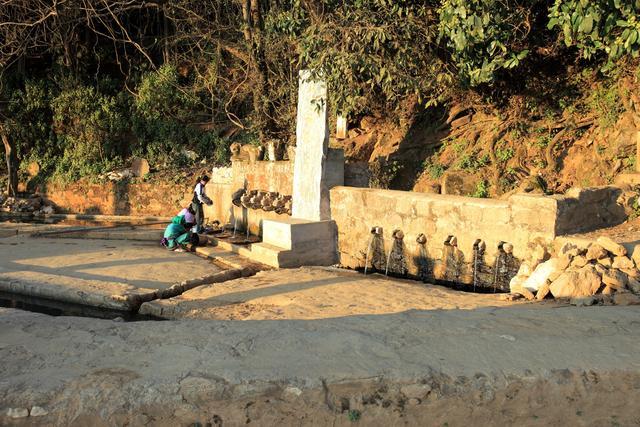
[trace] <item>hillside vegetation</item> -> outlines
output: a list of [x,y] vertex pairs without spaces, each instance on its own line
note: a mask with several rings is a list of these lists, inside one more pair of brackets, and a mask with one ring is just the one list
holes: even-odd
[[40,167],[37,179],[69,181],[96,176],[125,164],[131,156],[146,156],[154,170],[175,169],[198,162],[222,164],[228,161],[228,145],[235,141],[257,144],[272,140],[294,144],[297,71],[309,67],[329,83],[331,116],[346,114],[353,129],[348,140],[332,142],[345,148],[349,160],[368,162],[373,186],[434,191],[444,173],[461,173],[469,194],[481,197],[504,194],[517,189],[560,192],[571,186],[609,183],[618,172],[635,167],[634,132],[640,128],[639,107],[640,0],[449,0],[437,1],[379,0],[168,0],[161,2],[134,2],[127,0],[12,0],[0,4],[0,129],[7,160],[4,171],[14,192],[18,174],[36,161]]

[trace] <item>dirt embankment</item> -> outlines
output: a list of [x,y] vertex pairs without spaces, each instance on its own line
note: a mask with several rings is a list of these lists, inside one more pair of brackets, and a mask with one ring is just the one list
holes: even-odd
[[637,77],[632,75],[614,80],[600,80],[583,76],[564,81],[563,87],[545,94],[543,100],[532,96],[511,95],[502,106],[491,105],[473,93],[463,94],[442,112],[407,113],[398,123],[379,117],[365,117],[354,123],[348,138],[340,142],[349,161],[368,165],[372,185],[407,190],[494,197],[515,191],[563,193],[572,186],[583,187],[611,184],[617,174],[635,170],[637,133],[640,129],[640,101]]
[[638,421],[638,409],[629,403],[640,397],[640,366],[637,362],[640,314],[636,308],[620,307],[530,309],[519,307],[470,310],[438,310],[314,320],[256,321],[176,321],[125,323],[102,320],[47,316],[5,309],[0,311],[0,425],[223,425],[349,425],[356,420],[368,425],[468,425],[471,419],[475,425],[631,425]]

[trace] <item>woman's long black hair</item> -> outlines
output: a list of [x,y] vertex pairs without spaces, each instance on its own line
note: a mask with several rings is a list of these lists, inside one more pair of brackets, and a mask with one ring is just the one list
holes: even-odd
[[210,178],[206,175],[202,175],[204,176],[198,176],[196,181],[196,185],[202,181],[207,182],[211,181],[210,180]]

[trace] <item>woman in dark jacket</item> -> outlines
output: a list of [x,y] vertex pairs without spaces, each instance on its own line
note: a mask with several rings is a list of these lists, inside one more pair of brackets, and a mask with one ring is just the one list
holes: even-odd
[[196,221],[196,233],[202,232],[204,220],[203,204],[211,205],[213,204],[210,198],[206,195],[205,190],[206,184],[210,181],[209,176],[205,175],[198,178],[194,191],[192,202],[192,207],[195,213]]

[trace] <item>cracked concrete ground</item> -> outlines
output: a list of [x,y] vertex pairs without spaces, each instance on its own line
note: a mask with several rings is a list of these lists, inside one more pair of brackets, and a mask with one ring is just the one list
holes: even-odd
[[113,240],[34,238],[23,234],[0,238],[0,290],[75,303],[115,309],[130,310],[132,297],[147,298],[155,292],[185,280],[213,274],[222,270],[207,260],[186,253],[168,252],[156,242]]

